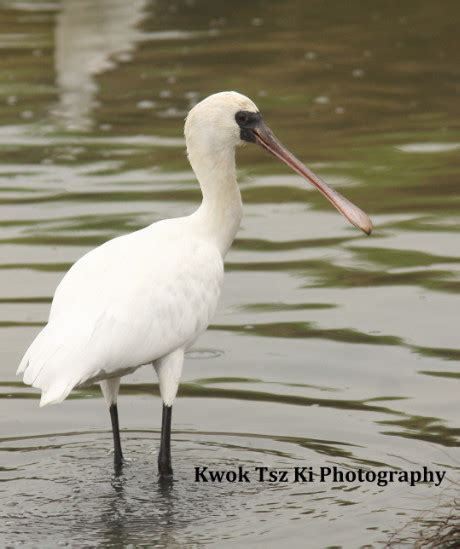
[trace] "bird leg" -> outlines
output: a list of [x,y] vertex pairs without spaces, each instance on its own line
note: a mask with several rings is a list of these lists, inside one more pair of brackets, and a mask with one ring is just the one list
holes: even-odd
[[118,413],[117,404],[110,404],[110,414],[111,418],[112,428],[114,447],[114,465],[115,469],[119,469],[123,463],[123,457],[120,438],[119,427]]
[[172,477],[173,473],[171,462],[171,449],[170,445],[171,439],[171,428],[172,406],[168,406],[163,403],[162,420],[160,450],[158,458],[158,469],[160,478]]

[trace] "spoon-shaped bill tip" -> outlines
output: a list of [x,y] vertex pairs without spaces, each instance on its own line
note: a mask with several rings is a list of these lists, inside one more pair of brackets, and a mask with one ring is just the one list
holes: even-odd
[[370,235],[373,229],[372,221],[368,215],[358,207],[336,191],[333,191],[335,195],[335,201],[333,201],[328,197],[331,202],[339,212],[347,218],[351,224],[360,229],[366,234]]

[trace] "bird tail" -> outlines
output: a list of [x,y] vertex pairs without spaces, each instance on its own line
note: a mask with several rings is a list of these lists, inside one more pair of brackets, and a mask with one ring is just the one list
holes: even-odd
[[41,389],[41,396],[40,407],[50,404],[57,404],[65,399],[78,382],[69,364],[75,363],[76,349],[69,346],[69,340],[61,329],[59,335],[49,323],[37,336],[26,352],[17,370],[17,375],[23,375],[23,383]]

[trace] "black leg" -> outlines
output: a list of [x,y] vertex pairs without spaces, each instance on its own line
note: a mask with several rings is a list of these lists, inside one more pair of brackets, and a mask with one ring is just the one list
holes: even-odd
[[118,411],[116,403],[110,406],[110,413],[112,425],[113,438],[114,446],[114,463],[115,469],[120,468],[123,462],[123,458],[121,446],[119,428]]
[[163,404],[161,437],[160,450],[158,458],[158,468],[160,477],[172,477],[173,472],[171,462],[171,449],[170,445],[171,439],[171,428],[172,406],[167,406]]

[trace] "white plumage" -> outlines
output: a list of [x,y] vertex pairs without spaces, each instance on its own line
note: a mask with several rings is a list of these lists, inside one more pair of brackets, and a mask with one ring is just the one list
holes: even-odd
[[[62,402],[73,388],[105,379],[118,378],[145,364],[154,363],[159,376],[161,396],[166,404],[172,404],[176,394],[182,365],[170,366],[178,362],[176,350],[183,354],[207,327],[215,311],[221,290],[223,277],[223,259],[240,225],[242,206],[235,171],[234,148],[240,141],[238,128],[234,120],[235,109],[257,110],[252,101],[233,91],[213,95],[195,107],[189,115],[185,131],[189,159],[200,181],[203,193],[203,201],[199,209],[191,216],[160,221],[136,232],[113,239],[86,254],[72,266],[57,288],[52,304],[48,323],[25,353],[18,370],[26,384],[42,389],[41,406]],[[111,400],[116,403],[116,393]]]
[[85,255],[71,268],[58,287],[52,305],[48,324],[38,336],[27,352],[20,366],[19,372],[24,371],[24,382],[42,389],[41,405],[61,402],[75,386],[128,374],[136,368],[165,356],[179,348],[187,349],[208,325],[217,305],[223,278],[223,261],[218,249],[207,241],[193,236],[196,219],[192,217],[160,222],[137,232],[112,240]]

